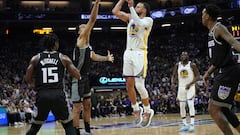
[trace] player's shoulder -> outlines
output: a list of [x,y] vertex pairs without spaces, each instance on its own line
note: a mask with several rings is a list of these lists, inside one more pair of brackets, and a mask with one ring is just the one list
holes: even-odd
[[147,16],[148,17],[144,17],[143,19],[153,22],[153,19],[152,18]]

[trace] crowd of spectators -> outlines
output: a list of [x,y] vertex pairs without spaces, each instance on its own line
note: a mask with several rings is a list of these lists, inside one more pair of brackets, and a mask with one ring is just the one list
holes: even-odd
[[[191,60],[196,63],[202,76],[208,65],[207,52],[207,32],[203,30],[198,32],[188,31],[177,31],[170,28],[168,34],[160,34],[153,32],[149,42],[149,50],[148,57],[149,61],[148,66],[148,75],[146,79],[146,87],[150,95],[151,108],[152,107],[156,113],[175,113],[179,111],[178,102],[176,99],[176,90],[172,90],[170,87],[171,83],[170,81],[172,69],[175,63],[179,61],[179,56],[182,51],[188,51]],[[1,36],[0,41],[0,106],[4,106],[7,108],[10,125],[25,123],[29,123],[35,109],[35,96],[36,92],[33,87],[27,84],[23,79],[29,61],[32,56],[41,51],[41,47],[38,42],[41,36],[37,35],[13,35]],[[93,62],[90,75],[93,88],[96,80],[93,79],[99,76],[116,77],[121,77],[122,73],[122,58],[125,47],[125,42],[126,40],[123,32],[110,33],[104,33],[104,34],[96,32],[92,34],[92,39],[91,44],[95,51],[100,54],[106,54],[108,49],[115,55],[115,63],[110,63],[106,62],[102,63]],[[110,93],[95,93],[95,110],[92,117],[99,116],[105,117],[114,114],[121,116],[131,114],[131,104],[126,93],[126,90],[121,90],[124,92],[114,92],[115,90]],[[205,88],[202,81],[198,81],[195,105],[197,109],[197,113],[207,113],[207,103],[211,87]],[[75,44],[76,37],[73,33],[62,32],[58,34],[60,38],[60,49],[59,51],[71,57],[72,51]],[[66,75],[65,84],[66,82],[65,89],[69,94],[70,90],[70,80],[68,75]]]

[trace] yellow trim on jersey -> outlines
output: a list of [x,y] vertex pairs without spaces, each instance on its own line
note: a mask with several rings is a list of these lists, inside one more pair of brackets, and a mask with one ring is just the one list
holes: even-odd
[[146,30],[145,34],[144,35],[143,41],[144,43],[143,42],[144,46],[144,64],[143,67],[144,65],[143,70],[143,77],[145,78],[147,75],[147,42],[149,34],[149,30]]

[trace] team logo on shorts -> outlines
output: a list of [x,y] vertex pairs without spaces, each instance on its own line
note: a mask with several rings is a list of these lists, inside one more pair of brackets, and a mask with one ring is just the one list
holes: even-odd
[[220,86],[219,85],[218,93],[218,97],[223,100],[224,100],[229,96],[231,89],[230,87]]

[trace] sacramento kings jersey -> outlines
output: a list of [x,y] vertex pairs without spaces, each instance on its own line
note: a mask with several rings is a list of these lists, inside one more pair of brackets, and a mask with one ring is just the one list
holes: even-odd
[[76,67],[80,70],[80,74],[83,76],[84,75],[88,75],[88,74],[90,70],[91,58],[91,54],[92,48],[89,44],[86,48],[80,48],[76,46],[74,49],[73,54],[73,62]]
[[233,65],[237,63],[234,60],[233,54],[232,50],[231,45],[230,45],[222,38],[221,37],[216,39],[216,37],[214,35],[217,25],[222,25],[218,22],[218,24],[217,22],[209,33],[208,36],[208,43],[209,55],[211,64],[217,67],[218,69],[221,68],[227,67]]
[[190,83],[194,78],[194,74],[192,69],[191,66],[191,61],[189,61],[188,64],[184,65],[180,62],[179,61],[178,68],[178,83],[179,87],[186,87],[186,85]]
[[38,63],[36,66],[35,75],[34,77],[38,79],[35,79],[35,86],[36,90],[45,90],[54,89],[58,89],[62,90],[63,88],[63,84],[64,70],[65,68],[61,61],[60,56],[61,54],[55,51],[50,52],[46,51],[43,52],[38,54],[40,58]]

